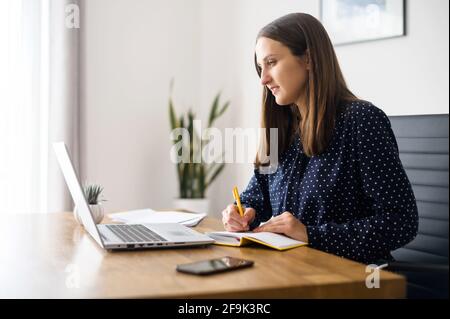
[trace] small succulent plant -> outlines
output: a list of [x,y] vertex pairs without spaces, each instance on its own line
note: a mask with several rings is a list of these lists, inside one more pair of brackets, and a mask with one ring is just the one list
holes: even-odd
[[100,203],[102,201],[107,201],[104,199],[100,199],[100,196],[103,190],[103,187],[99,185],[95,184],[90,184],[92,185],[85,185],[83,188],[86,200],[87,201],[89,205],[96,205]]

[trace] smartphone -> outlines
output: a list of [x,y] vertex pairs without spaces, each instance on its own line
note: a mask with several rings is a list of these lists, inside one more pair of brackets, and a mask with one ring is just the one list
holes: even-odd
[[177,265],[176,270],[180,272],[199,275],[205,275],[228,271],[231,270],[253,266],[254,262],[253,261],[241,259],[233,257],[226,256],[220,258],[208,260],[200,261],[192,263]]

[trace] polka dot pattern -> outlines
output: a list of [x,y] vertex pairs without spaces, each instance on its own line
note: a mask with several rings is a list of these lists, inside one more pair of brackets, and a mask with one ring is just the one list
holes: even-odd
[[408,244],[417,234],[418,226],[418,216],[415,198],[409,181],[399,158],[397,143],[388,118],[383,111],[366,101],[356,101],[347,104],[337,117],[332,139],[326,151],[318,156],[308,157],[303,153],[300,137],[296,135],[294,141],[286,151],[280,156],[277,170],[272,174],[261,174],[256,170],[241,198],[244,205],[255,209],[257,214],[251,228],[286,211],[290,212],[306,225],[310,246],[343,257],[366,263],[372,263],[381,260],[392,260],[391,251]]

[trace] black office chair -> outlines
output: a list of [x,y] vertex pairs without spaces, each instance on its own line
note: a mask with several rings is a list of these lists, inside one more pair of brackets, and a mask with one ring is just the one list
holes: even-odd
[[390,120],[399,146],[400,157],[413,188],[417,202],[419,217],[419,231],[417,237],[409,244],[392,252],[396,262],[389,263],[388,270],[399,272],[407,277],[407,298],[448,298],[449,248],[449,194],[449,114],[445,115],[391,116]]

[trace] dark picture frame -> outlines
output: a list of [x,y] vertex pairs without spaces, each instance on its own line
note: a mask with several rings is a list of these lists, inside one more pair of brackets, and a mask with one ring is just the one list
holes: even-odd
[[335,46],[391,38],[406,36],[406,0],[320,0],[320,19]]

